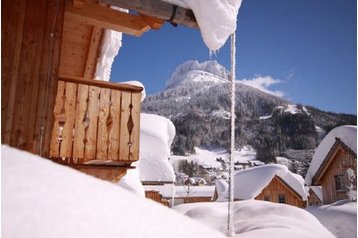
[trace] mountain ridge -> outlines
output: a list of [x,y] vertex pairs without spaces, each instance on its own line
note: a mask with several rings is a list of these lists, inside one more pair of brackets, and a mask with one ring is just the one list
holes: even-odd
[[[196,61],[189,61],[178,66],[167,84],[167,88],[161,92],[147,97],[142,104],[142,112],[157,114],[168,118],[173,121],[176,128],[176,135],[172,147],[173,153],[182,155],[194,152],[194,147],[213,148],[229,148],[230,128],[230,92],[229,71],[215,61],[200,63]],[[235,132],[237,139],[235,143],[236,149],[249,144],[257,151],[257,158],[265,162],[275,162],[276,156],[280,156],[294,154],[293,160],[297,160],[297,153],[292,153],[293,149],[301,152],[301,157],[309,161],[312,156],[312,150],[317,147],[323,136],[336,126],[347,124],[356,124],[356,119],[354,115],[325,112],[314,107],[291,103],[287,100],[236,81],[236,104],[235,109],[236,113]]]

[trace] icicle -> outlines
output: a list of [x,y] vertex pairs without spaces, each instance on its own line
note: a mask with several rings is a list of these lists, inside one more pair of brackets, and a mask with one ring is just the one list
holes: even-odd
[[231,209],[232,209],[232,204],[234,200],[234,161],[235,139],[235,77],[236,71],[235,73],[236,61],[236,35],[234,32],[231,36],[231,142],[230,146],[229,167],[229,174],[228,201],[227,234],[227,236],[231,237],[235,235],[233,223],[233,217]]

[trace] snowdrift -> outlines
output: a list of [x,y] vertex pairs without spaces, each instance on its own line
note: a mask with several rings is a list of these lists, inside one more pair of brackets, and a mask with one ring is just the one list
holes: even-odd
[[1,149],[2,157],[2,229],[1,236],[16,238],[30,237],[43,238],[84,237],[88,238],[101,237],[112,238],[125,237],[153,237],[158,238],[179,237],[192,237],[193,233],[197,237],[223,237],[220,233],[181,215],[159,204],[134,195],[115,185],[92,177],[69,168],[54,163],[29,153],[20,151],[3,145]]

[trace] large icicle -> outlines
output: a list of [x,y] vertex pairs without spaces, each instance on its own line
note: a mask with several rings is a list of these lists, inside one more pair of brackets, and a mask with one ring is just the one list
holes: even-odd
[[235,139],[235,79],[236,69],[235,71],[236,65],[236,36],[235,31],[231,36],[231,141],[230,145],[229,168],[229,175],[228,202],[228,206],[227,229],[227,236],[231,237],[235,235],[234,231],[232,211],[231,212],[231,207],[234,200],[234,161]]

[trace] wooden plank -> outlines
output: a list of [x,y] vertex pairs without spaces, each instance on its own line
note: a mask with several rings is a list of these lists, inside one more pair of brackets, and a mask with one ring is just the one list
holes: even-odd
[[88,111],[88,120],[89,124],[86,133],[85,156],[84,161],[91,160],[96,158],[97,133],[98,123],[98,105],[100,89],[97,87],[93,86],[89,86]]
[[78,87],[78,92],[76,102],[76,114],[75,123],[74,140],[74,144],[73,157],[79,159],[79,162],[83,162],[82,161],[84,157],[85,146],[86,130],[89,124],[86,113],[87,112],[87,108],[88,90],[89,86],[87,85],[83,85],[79,84]]
[[110,113],[110,117],[112,121],[111,124],[109,134],[110,141],[109,139],[108,154],[108,159],[111,160],[118,160],[119,156],[120,136],[120,128],[121,106],[121,91],[117,90],[111,90],[111,98]]
[[126,92],[122,92],[121,101],[121,113],[120,134],[120,143],[119,156],[119,160],[129,160],[130,146],[131,141],[130,140],[130,134],[128,128],[128,124],[130,117],[131,93]]
[[111,128],[112,123],[108,123],[108,127],[107,128],[107,124],[109,113],[110,105],[110,101],[111,89],[101,88],[100,92],[99,109],[98,127],[97,146],[97,159],[103,159],[103,160],[107,159],[108,155],[109,135],[109,131]]
[[[8,25],[4,23],[5,27],[9,27],[7,33],[8,34],[3,35],[2,40],[7,39],[8,44],[4,42],[4,46],[2,43],[2,58],[8,59],[10,60],[2,60],[2,69],[6,68],[2,73],[2,86],[4,81],[8,86],[2,87],[2,92],[3,93],[5,92],[6,101],[2,101],[2,143],[6,144],[10,144],[12,132],[13,133],[12,129],[13,123],[13,115],[15,107],[16,91],[17,86],[18,82],[19,65],[22,46],[23,30],[25,15],[26,1],[20,1],[20,3],[13,3],[12,7],[11,12],[7,12],[8,7],[5,7],[3,16],[4,15],[10,14],[11,20],[8,21],[13,21],[16,26],[12,27],[12,23],[9,22]],[[15,19],[11,18],[15,16]]]
[[48,2],[48,6],[47,10],[49,22],[46,27],[50,33],[46,36],[48,36],[47,41],[49,45],[49,54],[42,58],[43,60],[41,64],[44,67],[40,70],[42,75],[46,75],[46,79],[45,84],[41,82],[40,93],[39,98],[42,98],[42,90],[45,91],[45,103],[44,110],[40,109],[41,105],[40,105],[39,109],[43,112],[38,118],[44,119],[43,129],[40,128],[43,139],[40,140],[41,156],[48,157],[50,149],[50,144],[51,138],[52,128],[54,124],[54,115],[52,112],[55,105],[56,94],[57,90],[60,58],[62,38],[63,25],[64,13],[64,1],[52,1]]
[[82,84],[99,87],[103,88],[107,88],[117,90],[131,92],[140,92],[144,89],[142,87],[121,83],[115,83],[99,80],[90,80],[84,79],[80,77],[72,77],[65,75],[60,75],[60,80],[67,82],[71,82],[75,83]]
[[62,132],[62,141],[60,151],[60,155],[61,157],[72,158],[73,140],[73,135],[75,120],[76,110],[75,112],[76,101],[76,97],[77,85],[73,83],[66,82],[65,91],[64,111],[65,115],[65,121],[64,126]]
[[79,22],[95,26],[102,28],[109,29],[125,33],[130,35],[139,36],[151,28],[138,16],[132,15],[122,12],[103,6],[89,2],[86,2],[82,9],[73,7],[72,5],[67,5],[65,15],[75,18]]
[[[141,14],[142,14],[162,19],[166,20],[170,20],[172,18],[174,7],[174,5],[163,1],[155,0],[130,0],[132,1],[124,0],[100,0],[100,2],[119,7],[136,11]],[[179,24],[184,25],[190,27],[199,28],[194,15],[192,11],[181,7],[177,7],[174,18],[172,21],[175,24]]]
[[84,78],[87,79],[93,79],[97,63],[98,55],[100,48],[103,30],[99,27],[93,26],[92,35],[90,41],[90,43],[88,49],[87,60],[85,65]]
[[133,129],[131,137],[132,145],[131,149],[130,160],[135,161],[139,160],[139,156],[140,128],[140,113],[141,97],[141,93],[132,93],[132,107],[133,105],[132,112],[132,117],[134,126]]
[[63,126],[64,120],[64,100],[65,86],[65,82],[58,82],[56,101],[54,108],[53,115],[54,113],[54,124],[52,132],[50,150],[50,154],[49,152],[50,157],[52,157],[56,158],[60,156],[60,144],[59,137],[60,139],[62,129],[59,127]]
[[38,37],[42,30],[40,22],[43,20],[38,16],[37,7],[42,8],[41,4],[40,2],[38,7],[34,0],[28,0],[26,5],[25,14],[24,29],[22,39],[22,47],[21,51],[18,72],[19,70],[16,91],[15,105],[12,129],[12,133],[10,141],[10,145],[25,150],[27,141],[26,141],[28,132],[26,128],[29,122],[29,105],[31,98],[31,94],[35,71],[36,71],[34,62],[38,54],[37,50],[38,41],[39,41]]
[[33,61],[33,73],[31,76],[30,82],[25,98],[25,102],[29,105],[25,108],[25,112],[24,114],[27,118],[28,123],[25,124],[26,138],[26,145],[25,149],[31,152],[35,152],[34,146],[35,142],[35,136],[34,134],[36,126],[36,114],[38,103],[42,103],[43,98],[38,98],[39,93],[40,75],[40,69],[42,53],[44,49],[44,41],[46,45],[46,42],[44,38],[46,22],[42,20],[46,18],[46,5],[47,1],[36,1],[38,5],[39,14],[37,15],[37,19],[36,23],[39,28],[37,33],[35,37],[37,38],[36,47],[36,55]]

